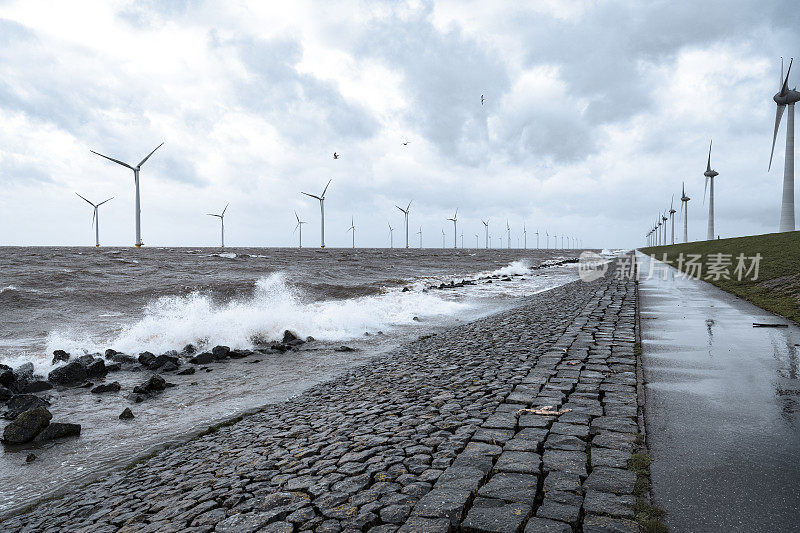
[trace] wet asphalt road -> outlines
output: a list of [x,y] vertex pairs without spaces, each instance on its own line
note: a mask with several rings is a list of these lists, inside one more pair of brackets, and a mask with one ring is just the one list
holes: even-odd
[[[642,277],[640,284],[641,327],[646,385],[646,420],[650,452],[653,459],[651,469],[655,501],[667,512],[666,521],[672,532],[729,531],[800,531],[800,381],[798,377],[799,327],[706,283],[674,277],[677,271],[669,268],[666,281],[660,276],[645,280],[649,259],[640,255]],[[789,323],[789,328],[752,328],[752,322]]]

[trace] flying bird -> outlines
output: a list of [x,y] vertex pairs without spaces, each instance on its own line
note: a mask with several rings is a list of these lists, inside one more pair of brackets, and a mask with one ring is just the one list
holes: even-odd
[[404,146],[407,146],[411,141],[406,141],[402,142],[403,147]]
[[335,159],[339,159],[339,154],[336,152],[333,153],[333,158]]

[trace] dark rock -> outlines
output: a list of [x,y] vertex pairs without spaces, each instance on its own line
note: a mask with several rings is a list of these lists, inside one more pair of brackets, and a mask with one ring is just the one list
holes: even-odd
[[192,354],[196,353],[197,349],[196,348],[193,344],[188,344],[183,348],[182,352],[186,354]]
[[139,394],[146,394],[163,391],[167,386],[166,380],[158,374],[153,374],[146,382],[141,385],[134,387],[134,393]]
[[15,420],[8,424],[4,430],[3,437],[3,441],[8,444],[22,444],[30,441],[46,428],[49,424],[52,417],[51,413],[43,406],[39,406],[21,413]]
[[51,364],[55,364],[59,362],[67,362],[71,355],[63,350],[56,350],[53,352],[53,356]]
[[411,290],[407,287],[404,287],[401,292],[408,292]]
[[[110,355],[106,355],[106,358],[116,363],[125,364],[134,364],[138,363],[138,359],[132,356],[119,352],[115,352]],[[105,352],[108,353],[109,349]]]
[[109,392],[118,392],[121,388],[119,382],[115,381],[109,384],[103,384],[99,385],[91,390],[91,393],[95,394],[99,394]]
[[87,376],[90,378],[97,377],[101,377],[106,375],[108,371],[107,371],[105,363],[103,359],[98,358],[93,360],[87,367],[86,370]]
[[21,392],[26,393],[34,393],[52,389],[53,385],[47,381],[39,380],[34,381],[30,382],[21,387]]
[[77,358],[76,361],[84,366],[87,366],[91,364],[94,360],[94,356],[89,354],[85,354]]
[[155,361],[156,357],[153,353],[145,351],[145,352],[140,353],[138,357],[138,361],[141,365],[149,367]]
[[212,353],[208,352],[204,352],[195,356],[189,360],[190,363],[198,365],[203,364],[207,364],[215,361],[216,359]]
[[0,385],[8,387],[14,382],[15,377],[12,368],[6,365],[0,364]]
[[79,436],[81,431],[81,424],[63,423],[54,422],[49,424],[44,430],[35,437],[35,441],[47,441],[60,438],[75,436]]
[[212,349],[212,353],[217,360],[219,360],[227,358],[230,351],[230,348],[227,346],[223,346],[219,345],[221,346],[216,346]]
[[[180,361],[178,357],[166,354],[163,354],[148,360],[150,361],[148,363],[144,363],[149,369],[154,370],[161,368],[166,365],[170,363],[176,368],[180,365]],[[140,357],[140,363],[141,361],[141,355]]]
[[170,361],[169,361],[162,366],[161,366],[160,370],[163,372],[171,372],[177,370],[179,368],[177,363]]
[[352,352],[356,351],[355,349],[348,346],[341,346],[339,347],[334,349],[334,351],[339,352]]
[[78,388],[92,388],[94,385],[94,383],[90,381],[88,381],[78,386]]
[[3,414],[4,418],[12,420],[16,419],[21,414],[24,412],[37,407],[45,407],[51,405],[48,401],[32,394],[20,394],[12,397],[7,404],[7,411]]
[[26,457],[26,463],[30,463],[35,461],[37,457],[34,453],[29,453]]
[[14,373],[17,379],[24,379],[29,380],[33,378],[34,368],[33,364],[30,362],[26,362],[15,369]]
[[120,353],[112,349],[106,349],[104,353],[105,358],[114,360],[113,357],[118,354]]
[[123,411],[119,416],[119,419],[123,420],[127,420],[135,418],[134,417],[134,415],[129,407],[126,407]]
[[249,356],[254,354],[255,352],[248,350],[237,349],[229,352],[229,357],[233,359],[241,359]]
[[283,335],[282,342],[283,344],[287,344],[295,340],[299,340],[299,336],[295,333],[289,330],[285,330]]
[[86,369],[79,361],[74,361],[66,364],[51,371],[48,375],[48,379],[51,383],[63,385],[85,381],[88,376]]
[[2,385],[0,385],[0,403],[4,403],[11,399],[14,393],[9,389],[6,387]]
[[121,364],[119,363],[112,363],[104,365],[107,371],[108,372],[116,372],[121,370]]
[[311,336],[307,336],[306,338],[306,342],[314,342],[316,340],[315,338]]
[[411,319],[414,321],[418,322],[420,321],[419,317],[415,316]]
[[196,369],[193,367],[189,367],[176,373],[178,374],[176,375],[191,375],[195,373]]

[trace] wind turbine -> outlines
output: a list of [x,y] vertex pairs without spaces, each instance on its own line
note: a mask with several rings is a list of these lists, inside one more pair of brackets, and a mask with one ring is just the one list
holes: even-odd
[[676,211],[673,206],[674,204],[674,195],[673,193],[670,206],[669,215],[671,222],[671,244],[674,245],[675,243],[675,229],[674,218]]
[[539,249],[539,234],[538,227],[536,233],[535,231],[536,239],[536,249]]
[[485,245],[486,249],[489,249],[489,232],[488,234],[489,218],[485,221],[481,220],[485,227]]
[[223,210],[220,214],[215,214],[207,213],[208,216],[212,216],[217,217],[220,219],[221,223],[221,248],[224,248],[225,244],[224,243],[224,219],[225,213],[229,204],[226,204],[225,208]]
[[93,207],[93,214],[92,223],[95,227],[96,239],[96,247],[100,247],[99,240],[99,222],[98,207],[114,198],[112,197],[102,202],[95,204],[90,201],[76,192],[79,197],[88,203]]
[[475,234],[476,240],[476,251],[479,247],[479,235],[477,234]]
[[464,234],[463,229],[462,227],[461,238],[462,250],[464,247]]
[[685,191],[685,184],[682,183],[681,209],[683,218],[684,226],[684,234],[683,238],[685,243],[688,242],[688,202],[690,201],[690,197],[686,196]]
[[388,223],[389,230],[390,234],[390,249],[393,248],[393,229],[390,223]]
[[351,227],[347,230],[348,232],[352,231],[352,247],[354,250],[355,246],[355,228],[353,218],[351,215]]
[[783,113],[788,105],[789,110],[787,121],[784,174],[779,232],[789,232],[795,230],[794,185],[794,125],[795,103],[800,101],[800,93],[795,88],[790,90],[788,86],[788,79],[793,60],[791,58],[785,79],[783,75],[783,60],[782,58],[781,71],[781,87],[779,91],[773,98],[777,105],[775,125],[772,148],[768,170],[771,169],[771,165],[775,144],[780,123]]
[[409,247],[409,231],[408,233],[409,225],[409,214],[411,202],[411,200],[405,210],[400,207],[396,205],[399,210],[404,213],[405,221],[405,231],[406,243],[405,248],[408,249]]
[[298,231],[299,228],[299,248],[302,248],[302,225],[308,223],[304,221],[301,221],[298,215],[295,210],[295,215],[297,220],[297,224],[294,231]]
[[546,249],[549,249],[549,233],[546,229]]
[[418,232],[417,232],[419,236],[419,244],[420,250],[422,247],[422,227],[421,225]]
[[510,226],[508,220],[507,221],[507,248],[510,249],[511,247],[510,230]]
[[332,180],[331,178],[320,196],[315,195],[303,192],[300,193],[316,199],[320,201],[321,217],[321,248],[325,249],[325,243],[324,239],[325,235],[324,228],[324,206],[325,194]]
[[524,248],[526,251],[527,247],[527,236],[526,225],[524,221],[523,226],[523,236]]
[[713,142],[712,140],[709,147],[709,152],[708,156],[707,169],[704,173],[705,178],[704,199],[705,201],[705,191],[708,186],[710,180],[709,208],[707,238],[707,240],[713,240],[715,232],[714,229],[714,179],[718,174],[717,172],[711,169],[710,163],[711,149]]
[[139,175],[141,166],[164,144],[163,142],[158,146],[134,167],[124,162],[104,155],[92,150],[89,150],[95,154],[130,169],[134,171],[135,189],[135,217],[136,239],[135,246],[138,248],[143,245],[141,238],[141,224],[140,217],[141,213],[140,204],[140,196]]
[[443,247],[442,245],[443,250],[445,247],[445,233],[444,229],[440,230],[442,231]]
[[445,220],[452,221],[454,225],[454,249],[458,248],[457,247],[457,213],[458,209],[457,208],[453,218],[448,218]]
[[[661,215],[663,223],[663,244],[666,245],[667,243],[667,221],[670,219],[666,216],[666,212],[665,212],[661,214]],[[673,232],[673,237],[674,235],[674,230]]]

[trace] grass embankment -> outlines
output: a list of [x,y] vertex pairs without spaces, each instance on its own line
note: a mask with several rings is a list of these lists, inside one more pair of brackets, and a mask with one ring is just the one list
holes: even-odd
[[[664,252],[673,266],[678,267],[678,258],[681,253],[686,257],[690,254],[701,254],[703,267],[701,278],[724,290],[751,302],[756,305],[800,324],[800,231],[772,234],[644,248],[639,251],[661,260]],[[714,279],[708,277],[707,268],[710,254],[731,254],[730,279]],[[752,280],[752,272],[739,281],[734,273],[739,253],[748,258],[761,254],[757,280]],[[687,267],[685,263],[680,270],[686,271]],[[750,266],[751,262],[749,258],[745,265]]]

